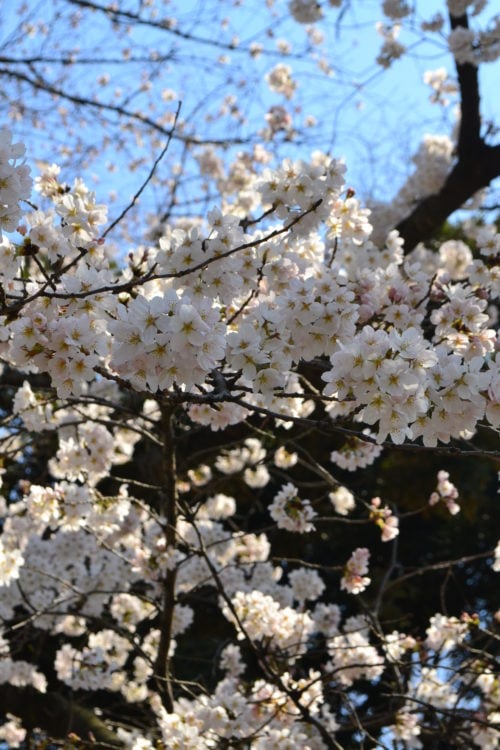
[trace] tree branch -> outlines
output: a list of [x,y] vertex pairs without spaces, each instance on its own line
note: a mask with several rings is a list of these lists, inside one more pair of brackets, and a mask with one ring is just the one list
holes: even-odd
[[[208,36],[201,36],[183,31],[174,25],[169,23],[168,19],[164,20],[156,20],[152,17],[146,18],[137,13],[119,7],[119,3],[100,4],[92,0],[65,0],[70,5],[74,5],[95,12],[100,12],[109,18],[113,24],[142,26],[155,29],[161,32],[165,32],[188,43],[199,44],[234,53],[240,53],[252,55],[252,51],[249,47],[231,42],[225,42],[219,38]],[[262,49],[258,53],[270,57],[281,58],[282,54],[279,50],[269,49]],[[302,59],[300,54],[289,52],[286,56],[291,59]]]
[[[450,215],[460,208],[479,190],[486,187],[496,178],[500,176],[500,145],[488,146],[481,134],[480,94],[477,66],[470,63],[456,64],[460,95],[460,123],[456,153],[458,159],[438,193],[423,198],[415,207],[412,213],[395,226],[404,241],[405,253],[411,251],[418,243],[429,239],[435,234]],[[451,29],[469,27],[467,13],[459,17],[450,16]]]
[[23,727],[27,729],[41,728],[52,738],[66,739],[71,732],[76,735],[84,742],[90,743],[95,750],[107,748],[121,748],[125,745],[109,727],[90,710],[85,708],[55,692],[42,693],[30,687],[16,687],[4,684],[0,688],[0,705],[3,713],[9,713],[22,718]]
[[139,111],[131,110],[119,105],[71,93],[55,86],[43,78],[37,73],[36,77],[31,77],[24,72],[11,70],[7,68],[0,68],[0,75],[28,84],[34,89],[55,97],[59,97],[76,105],[111,113],[139,122],[165,136],[193,145],[239,145],[246,144],[248,140],[241,138],[219,139],[201,139],[195,136],[181,134],[178,129],[175,133],[173,127],[166,127]]
[[[459,85],[461,114],[457,150],[459,159],[473,158],[476,150],[483,143],[480,133],[481,124],[478,67],[470,63],[460,64],[456,63],[456,68]],[[452,30],[460,27],[469,29],[468,18],[466,14],[456,18],[450,14],[450,25]]]
[[146,187],[152,179],[159,164],[165,155],[169,147],[179,116],[181,107],[181,103],[179,100],[172,127],[166,143],[159,155],[155,160],[146,178],[136,192],[127,206],[121,211],[120,215],[115,218],[102,234],[102,238],[105,238],[123,219],[127,214],[135,205]]
[[410,252],[418,243],[429,239],[435,234],[450,215],[461,208],[477,191],[488,186],[494,179],[500,176],[500,145],[494,146],[488,146],[481,141],[471,154],[466,157],[460,157],[450,173],[441,189],[438,193],[428,196],[419,202],[411,214],[400,222],[396,227],[405,244],[405,252]]

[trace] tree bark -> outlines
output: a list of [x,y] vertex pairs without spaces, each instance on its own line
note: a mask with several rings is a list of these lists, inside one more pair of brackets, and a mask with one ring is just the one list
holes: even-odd
[[[411,213],[395,227],[404,241],[405,252],[409,252],[420,242],[428,240],[437,232],[448,217],[462,206],[480,190],[486,187],[496,178],[500,176],[500,145],[488,145],[481,133],[480,97],[478,67],[470,63],[456,64],[456,68],[460,95],[460,124],[457,145],[457,160],[439,192],[421,199]],[[450,16],[450,25],[453,30],[459,27],[469,28],[467,13],[458,17]]]

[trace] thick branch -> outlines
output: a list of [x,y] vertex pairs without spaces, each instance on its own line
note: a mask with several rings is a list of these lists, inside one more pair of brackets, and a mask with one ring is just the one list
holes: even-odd
[[[476,149],[481,145],[482,141],[480,133],[481,122],[480,111],[480,99],[478,73],[478,67],[470,63],[460,64],[456,63],[456,68],[460,93],[460,106],[461,112],[457,151],[460,160],[474,157]],[[466,14],[459,17],[450,16],[450,23],[452,30],[459,27],[468,28],[468,19]]]
[[24,728],[29,729],[39,728],[45,731],[51,738],[66,739],[70,733],[78,736],[83,742],[87,743],[97,750],[112,747],[124,747],[122,741],[92,711],[64,698],[60,693],[41,693],[30,687],[19,688],[3,684],[0,688],[0,706],[3,713],[10,713],[20,718]]
[[415,208],[411,214],[400,222],[396,228],[405,242],[405,251],[408,252],[420,242],[427,240],[433,236],[452,213],[459,209],[479,190],[486,187],[496,178],[500,176],[500,146],[490,146],[480,143],[471,156],[466,158],[460,158],[453,168],[440,191],[423,199]]
[[[477,66],[470,63],[457,64],[456,68],[459,86],[461,115],[457,146],[457,161],[439,192],[424,198],[417,204],[411,214],[401,221],[396,228],[404,240],[406,253],[411,251],[418,243],[429,239],[435,234],[450,215],[460,208],[479,190],[486,187],[496,178],[500,176],[500,146],[488,146],[481,136],[480,98],[478,72]],[[457,17],[450,16],[451,29],[468,28],[467,14]]]

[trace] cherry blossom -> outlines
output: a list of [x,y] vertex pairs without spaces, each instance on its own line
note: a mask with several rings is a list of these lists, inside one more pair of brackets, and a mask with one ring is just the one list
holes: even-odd
[[370,585],[371,579],[365,575],[368,571],[368,561],[370,557],[370,551],[366,548],[356,548],[345,566],[344,574],[341,580],[341,588],[342,588],[353,594],[358,594],[365,590],[366,587]]
[[[500,294],[499,237],[496,225],[470,218],[459,238],[409,250],[396,227],[418,202],[441,191],[457,159],[460,136],[426,135],[411,161],[412,171],[391,203],[364,203],[345,182],[346,164],[325,150],[281,152],[277,144],[296,139],[304,121],[314,129],[314,119],[302,107],[301,60],[286,39],[277,40],[273,51],[255,39],[247,49],[269,90],[257,132],[263,143],[203,141],[187,122],[167,112],[159,134],[184,144],[186,161],[172,167],[170,210],[151,219],[148,231],[135,243],[127,218],[141,192],[117,221],[108,223],[108,209],[80,177],[66,184],[57,165],[45,165],[36,180],[37,206],[29,204],[31,181],[23,147],[6,127],[0,130],[0,208],[1,354],[7,376],[1,438],[5,498],[0,498],[0,683],[44,693],[55,685],[100,711],[98,697],[109,693],[124,716],[127,704],[138,704],[120,724],[104,710],[98,720],[130,748],[247,746],[252,749],[337,747],[337,733],[364,732],[373,718],[367,694],[392,689],[373,738],[420,749],[440,718],[449,716],[476,747],[498,747],[498,686],[487,642],[494,641],[495,614],[434,612],[418,634],[385,612],[387,591],[435,568],[411,569],[400,552],[414,515],[426,524],[434,506],[444,503],[443,524],[459,512],[459,490],[440,469],[435,490],[420,508],[394,498],[393,486],[358,491],[360,471],[402,450],[466,450],[478,431],[494,438],[500,419],[498,336],[494,305]],[[443,15],[423,22],[422,30],[445,38],[459,68],[458,89],[444,67],[424,74],[434,102],[444,105],[460,88],[460,67],[494,60],[498,55],[498,22],[478,29],[458,25],[445,32]],[[376,25],[383,42],[376,63],[387,69],[411,49],[404,36],[416,17],[409,2],[386,0],[380,7],[389,22]],[[318,74],[329,75],[321,24],[340,3],[291,0],[287,9],[314,51]],[[202,664],[194,682],[182,675],[207,621],[222,635],[208,673]],[[434,566],[449,571],[469,563],[500,570],[500,542],[494,547]],[[244,105],[229,91],[205,118],[244,123]],[[15,747],[26,739],[22,718],[7,712],[0,737]],[[449,1],[450,16],[480,15],[485,3]],[[19,658],[40,635],[49,646],[39,665]],[[193,161],[204,185],[190,194],[180,177]],[[174,19],[155,19],[147,21],[183,39]],[[236,35],[221,53],[221,66],[241,48]],[[123,24],[120,7],[107,9],[113,25]],[[170,103],[178,95],[169,87],[160,99]],[[111,81],[103,72],[97,81],[104,91]],[[154,169],[145,184],[161,181]],[[41,468],[30,457],[44,455]],[[305,438],[314,433],[314,451]]]
[[314,526],[311,522],[316,515],[308,500],[299,498],[296,487],[291,483],[286,483],[276,495],[272,503],[269,507],[269,511],[271,516],[276,522],[279,527],[293,532],[306,533],[313,530]]

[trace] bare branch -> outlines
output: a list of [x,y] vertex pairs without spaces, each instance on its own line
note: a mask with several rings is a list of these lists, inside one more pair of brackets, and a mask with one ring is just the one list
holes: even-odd
[[170,145],[179,115],[181,107],[181,102],[179,101],[175,115],[174,122],[166,144],[159,155],[154,162],[149,173],[144,181],[133,197],[131,201],[123,210],[117,218],[112,221],[112,222],[102,234],[102,238],[104,238],[111,232],[114,227],[118,225],[127,214],[135,205],[141,194],[153,177],[158,165],[165,155]]

